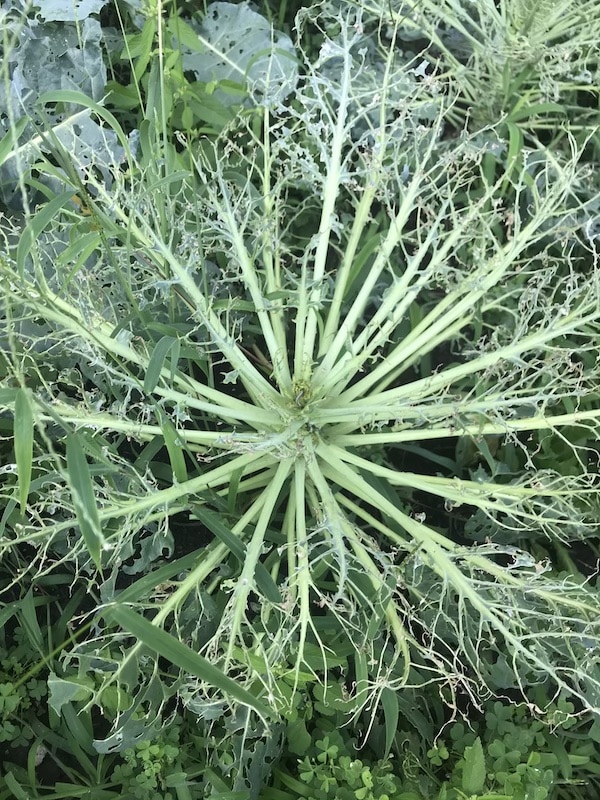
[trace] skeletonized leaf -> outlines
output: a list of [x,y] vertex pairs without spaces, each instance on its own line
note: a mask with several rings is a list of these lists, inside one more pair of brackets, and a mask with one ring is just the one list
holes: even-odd
[[106,618],[116,621],[122,628],[134,636],[150,649],[182,669],[206,682],[237,701],[251,707],[263,717],[268,718],[271,714],[269,707],[226,675],[219,669],[185,644],[150,622],[131,609],[124,607],[113,607],[103,612]]

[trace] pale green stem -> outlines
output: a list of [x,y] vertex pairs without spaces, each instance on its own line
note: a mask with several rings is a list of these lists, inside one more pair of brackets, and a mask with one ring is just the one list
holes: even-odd
[[[460,398],[459,402],[450,403],[436,402],[437,398],[432,398],[432,402],[405,404],[402,409],[401,417],[391,422],[393,429],[390,433],[396,434],[410,428],[411,432],[423,432],[426,439],[431,428],[434,432],[433,438],[438,438],[434,431],[441,425],[445,423],[454,430],[456,435],[469,435],[481,425],[488,424],[491,418],[497,420],[501,411],[509,418],[520,412],[522,418],[524,409],[532,410],[549,402],[549,394],[541,389],[538,394],[520,394],[517,389],[509,399],[499,394],[484,394],[471,401],[472,391]],[[358,441],[358,439],[346,439],[346,434],[362,439],[362,434],[354,434],[356,427],[354,422],[345,423],[335,421],[327,415],[328,430],[327,435],[328,441],[334,440]],[[365,435],[382,437],[371,441],[383,441],[387,433]],[[567,399],[570,395],[566,392],[560,396],[561,401]],[[503,425],[505,417],[497,424]],[[331,407],[331,414],[335,413]]]
[[[386,479],[390,485],[412,488],[450,500],[455,507],[466,504],[485,510],[492,510],[507,513],[525,520],[543,523],[545,517],[524,510],[517,505],[528,500],[539,500],[543,498],[570,498],[576,493],[571,485],[559,490],[546,485],[540,480],[537,485],[528,486],[465,480],[457,478],[446,478],[393,470],[376,464],[345,450],[329,444],[328,449],[329,457],[334,456],[342,462],[356,466],[362,470]],[[577,490],[578,495],[597,494],[597,487]],[[569,520],[564,520],[565,525]]]
[[[501,583],[511,585],[517,590],[523,591],[523,578],[499,565],[490,559],[466,548],[461,557],[475,569],[484,571],[495,578]],[[585,615],[594,619],[598,618],[599,610],[597,605],[593,605],[579,598],[572,599],[566,591],[560,592],[558,599],[556,588],[547,588],[542,584],[535,587],[536,595],[547,602],[549,606],[558,604],[567,608],[571,608],[580,619]],[[565,588],[582,590],[582,585],[565,584]]]
[[[349,418],[354,414],[357,421],[356,428],[365,424],[358,421],[368,418],[373,421],[382,420],[401,419],[404,405],[415,399],[421,401],[439,391],[449,387],[455,382],[476,373],[482,373],[502,360],[506,361],[519,360],[524,352],[533,352],[542,348],[554,339],[576,335],[590,323],[597,321],[600,311],[596,310],[587,316],[580,316],[581,309],[561,318],[548,328],[528,335],[493,352],[484,353],[465,363],[427,377],[387,391],[372,394],[363,400],[352,402],[344,409],[344,404],[366,390],[371,381],[367,378],[352,387],[338,398],[336,410],[329,413],[326,408],[316,408],[313,415],[313,421],[317,424],[346,421],[345,417]],[[373,374],[387,371],[387,362],[375,370]],[[460,413],[459,403],[456,411]]]
[[[81,405],[71,406],[60,401],[54,401],[51,405],[52,410],[64,421],[78,426],[94,428],[100,430],[117,430],[142,439],[148,439],[160,434],[160,426],[137,423],[136,421],[114,416],[108,412],[98,412],[90,413],[88,407]],[[161,392],[155,389],[153,393],[161,395],[172,402],[209,413],[213,419],[224,420],[233,420],[251,422],[256,427],[263,426],[273,419],[264,411],[264,416],[245,413],[188,399],[185,395],[167,390]],[[254,435],[224,430],[220,432],[202,431],[180,428],[181,438],[190,443],[213,445],[229,448],[222,440],[231,437],[240,442],[250,442],[255,441]],[[52,416],[45,413],[39,413],[39,420],[52,421]]]
[[[356,555],[366,572],[375,591],[380,592],[384,586],[384,582],[378,569],[360,542],[356,533],[348,519],[342,512],[317,462],[308,462],[308,470],[312,481],[321,498],[322,506],[327,516],[323,522],[331,521],[326,530],[330,535],[338,561],[339,576],[337,597],[344,597],[347,591],[345,584],[347,578],[348,568],[344,538],[344,533]],[[406,632],[399,618],[394,603],[390,600],[386,605],[385,614],[404,659],[404,679],[407,679],[410,662]]]
[[[480,298],[486,295],[503,277],[520,251],[515,248],[508,250],[514,240],[505,246],[503,257],[497,255],[492,258],[489,271],[486,275],[483,269],[474,278],[445,297],[385,358],[379,365],[344,393],[344,398],[348,397],[355,398],[365,394],[380,381],[385,381],[395,368],[424,352],[431,352],[433,341],[449,339],[451,334],[470,323],[473,310]],[[399,322],[394,313],[391,321],[383,327],[375,340],[352,361],[353,366],[360,368],[371,354],[386,341],[389,334]]]
[[[374,149],[371,155],[375,163],[371,167],[372,173],[363,189],[362,195],[354,216],[350,235],[340,267],[336,272],[334,293],[327,314],[324,331],[320,343],[317,355],[318,360],[325,357],[333,343],[340,324],[340,316],[342,305],[359,243],[369,219],[370,210],[377,191],[378,181],[378,172],[383,169],[382,156],[376,154]],[[382,84],[382,93],[379,105],[379,130],[377,134],[377,140],[378,152],[383,155],[386,151],[385,137],[387,101],[391,69],[394,62],[394,48],[392,45],[387,52],[385,75]],[[395,42],[396,31],[394,31],[393,42]]]
[[[391,257],[401,238],[402,230],[407,218],[414,209],[407,201],[406,213],[404,214],[405,197],[398,215],[404,216],[395,219],[379,249],[377,257],[351,308],[336,333],[336,338],[327,352],[320,368],[315,372],[315,380],[327,375],[322,391],[326,394],[340,393],[336,385],[343,384],[359,372],[363,364],[397,326],[404,316],[420,290],[438,265],[443,263],[449,251],[463,235],[462,227],[458,226],[449,234],[445,235],[444,244],[433,256],[429,262],[425,272],[411,287],[411,283],[418,274],[419,268],[437,233],[437,226],[433,223],[427,236],[415,255],[409,259],[404,272],[384,298],[379,309],[366,325],[356,340],[352,340],[352,334],[360,323],[365,308],[372,299],[372,291],[381,274],[389,263]],[[341,348],[346,348],[346,352],[339,357]]]
[[[275,474],[278,462],[273,459],[268,466],[254,475],[251,475],[240,480],[237,490],[239,495],[243,494],[250,495],[255,495],[257,491],[262,491],[266,485],[270,483]],[[227,496],[229,492],[229,485],[216,491],[220,496]]]
[[365,226],[369,219],[370,208],[376,193],[376,184],[373,180],[364,191],[354,217],[351,233],[344,253],[341,265],[336,273],[334,294],[327,315],[325,327],[321,339],[317,357],[322,358],[326,356],[336,336],[339,326],[339,318],[354,260]]
[[335,500],[330,486],[324,478],[316,460],[312,457],[307,464],[308,473],[316,490],[321,498],[320,513],[325,512],[324,518],[317,520],[318,525],[323,527],[337,559],[337,568],[339,573],[336,599],[343,597],[346,590],[345,586],[347,578],[348,568],[346,553],[346,547],[342,530],[344,517]]
[[[193,569],[181,582],[179,586],[165,601],[161,609],[152,620],[153,624],[160,626],[167,619],[169,615],[182,605],[190,594],[196,592],[198,586],[203,584],[212,572],[223,564],[229,553],[229,548],[224,544],[218,543],[211,547],[207,548],[207,553],[197,568]],[[231,531],[238,537],[245,528],[256,516],[262,503],[262,498],[259,498],[246,512]],[[129,650],[125,660],[131,656]],[[218,577],[217,584],[223,579]],[[138,647],[134,645],[134,652]]]
[[[167,158],[169,143],[169,137],[167,133],[167,115],[165,91],[164,83],[165,77],[164,57],[163,0],[157,0],[156,13],[157,23],[158,53],[160,77],[159,85],[160,89],[159,93],[160,99],[160,119],[162,138],[162,152],[163,158],[162,171],[167,172],[169,168],[167,162]],[[155,166],[160,168],[160,160]]]
[[[336,325],[335,336],[328,347],[324,359],[315,371],[314,384],[318,391],[328,393],[332,385],[337,382],[340,365],[346,365],[351,356],[346,354],[337,362],[341,352],[346,349],[356,327],[359,323],[365,308],[372,298],[372,290],[383,271],[388,266],[390,257],[400,241],[404,226],[414,210],[416,200],[422,188],[423,174],[419,169],[414,175],[409,185],[402,194],[400,208],[390,224],[385,238],[381,244],[376,258],[362,287],[341,324]],[[426,163],[433,150],[433,138],[421,163]],[[411,273],[419,267],[416,259],[408,268]],[[335,379],[330,376],[336,364]],[[334,331],[332,326],[329,335]]]
[[[112,335],[114,328],[99,315],[86,319],[80,311],[64,301],[45,285],[45,303],[32,284],[30,295],[26,302],[35,309],[48,321],[52,321],[86,341],[94,343],[113,356],[124,359],[146,370],[148,365],[148,356],[138,352],[128,345],[120,342]],[[262,425],[273,420],[273,413],[225,394],[176,371],[172,382],[184,391],[180,392],[156,385],[154,393],[218,416],[225,419],[244,419],[256,425]],[[162,367],[161,376],[166,384],[170,383],[171,375],[170,368]],[[215,402],[216,404],[198,402],[192,397],[191,393]]]
[[[395,651],[393,658],[395,664],[399,656],[402,655],[403,668],[400,680],[402,685],[407,683],[411,666],[409,643],[410,638],[399,616],[396,604],[392,594],[385,605],[385,616],[400,652]],[[349,537],[350,545],[368,577],[376,594],[387,588],[385,583],[382,579],[380,571],[375,563],[363,546],[348,522]]]
[[337,197],[340,189],[340,178],[344,144],[346,140],[347,130],[346,122],[348,110],[350,82],[351,56],[349,48],[345,48],[343,55],[344,64],[341,70],[341,88],[339,104],[336,109],[336,120],[330,155],[323,190],[322,211],[317,234],[317,241],[311,278],[308,303],[302,311],[298,310],[296,321],[295,372],[295,380],[308,380],[312,372],[313,361],[320,307],[324,293],[323,283]]
[[[290,573],[290,591],[294,588],[298,590],[298,599],[295,604],[299,609],[299,623],[300,627],[296,661],[294,669],[295,676],[294,683],[294,694],[297,690],[309,624],[313,623],[310,608],[310,566],[308,554],[309,549],[306,519],[306,467],[304,459],[298,459],[295,464],[293,493],[295,509],[295,537],[287,546],[293,548],[293,552],[290,557],[290,562],[296,561],[295,566]],[[292,595],[293,600],[297,599]]]
[[[264,261],[267,293],[273,293],[281,291],[281,283],[278,245],[282,234],[279,229],[277,213],[273,213],[273,205],[272,188],[270,180],[271,160],[270,112],[267,106],[264,111],[262,150],[264,154],[263,179],[263,202],[265,223],[262,234],[262,253]],[[286,334],[286,322],[283,309],[278,305],[279,301],[275,301],[278,307],[269,312],[275,341],[279,343],[278,351],[280,362],[274,374],[279,387],[282,392],[291,394],[292,388],[292,382],[288,360]],[[275,230],[270,229],[269,222],[276,226]]]
[[[238,346],[235,340],[216,314],[211,310],[209,302],[199,288],[193,275],[182,266],[170,247],[158,236],[149,223],[135,208],[128,213],[118,206],[102,186],[98,185],[97,190],[113,213],[127,228],[148,257],[160,270],[161,264],[159,257],[168,264],[179,285],[192,302],[192,310],[209,332],[212,342],[221,352],[234,370],[238,372],[241,379],[251,395],[267,407],[278,408],[280,400],[279,395]],[[107,228],[114,227],[114,222],[106,216]],[[97,209],[98,216],[103,216]],[[134,214],[138,222],[134,221]]]
[[262,552],[265,534],[275,509],[279,495],[292,467],[291,460],[281,460],[279,464],[275,475],[272,481],[257,501],[260,502],[261,510],[252,538],[247,548],[243,568],[234,591],[233,601],[233,616],[231,624],[231,630],[225,662],[227,666],[231,659],[234,646],[247,610],[247,602],[250,592],[255,589],[254,576],[257,564]]
[[[359,397],[379,382],[388,383],[395,368],[401,365],[405,368],[423,352],[429,352],[435,342],[440,341],[469,323],[473,309],[479,300],[501,281],[523,251],[535,241],[540,227],[564,194],[564,189],[560,188],[546,198],[532,221],[507,243],[461,286],[448,295],[386,356],[384,361],[345,393],[344,397]],[[326,392],[331,391],[336,383],[344,382],[362,370],[365,361],[379,348],[383,347],[412,302],[411,289],[419,291],[420,285],[409,286],[420,263],[416,258],[408,266],[397,284],[384,300],[381,307],[352,346],[353,354],[346,354],[334,368],[329,362],[334,356],[334,347],[322,365],[324,370],[331,370],[324,384]],[[479,214],[480,204],[493,196],[496,186],[487,191],[485,198],[470,211],[436,253],[426,270],[425,275],[432,274],[437,266],[443,263],[451,249],[464,235],[463,227]],[[378,334],[367,342],[376,329]]]
[[[385,513],[397,522],[397,515],[388,512],[387,507],[396,508],[360,476],[357,471],[337,458],[336,450],[330,446],[323,443],[317,447],[316,452],[320,459],[320,463],[323,474],[351,492],[357,497],[365,500],[372,506]],[[438,533],[432,529],[427,528],[428,533],[435,542],[446,550],[454,551],[457,547],[452,541],[442,534]],[[387,532],[394,543],[406,550],[406,539],[400,535],[388,528]],[[406,530],[405,526],[400,522],[400,527]]]
[[298,544],[297,527],[297,523],[299,516],[296,506],[297,500],[297,467],[303,471],[303,459],[298,459],[293,469],[293,481],[290,489],[290,493],[285,512],[283,530],[286,537],[286,564],[288,580],[288,596],[284,602],[289,602],[291,606],[296,604],[296,582],[295,578],[298,567],[297,556]]
[[[339,505],[349,509],[356,517],[362,519],[370,527],[378,531],[391,540],[395,541],[396,547],[399,547],[398,538],[398,533],[393,531],[374,516],[357,504],[353,502],[341,493],[334,495]],[[410,548],[410,542],[407,540],[402,550],[407,552]]]
[[567,414],[548,416],[538,415],[521,419],[507,419],[500,423],[486,423],[466,424],[410,429],[380,433],[335,434],[335,429],[328,436],[328,441],[342,448],[361,446],[382,445],[405,442],[467,436],[477,437],[488,435],[505,435],[511,432],[545,430],[566,426],[578,426],[587,421],[600,422],[600,409],[587,410]]
[[[241,469],[245,472],[252,472],[263,469],[273,463],[269,456],[252,453],[247,453],[201,475],[158,491],[151,492],[143,497],[130,500],[123,499],[122,501],[99,507],[98,512],[98,518],[102,522],[123,517],[129,517],[152,509],[158,506],[170,508],[172,504],[178,504],[182,497],[187,497],[209,489],[216,489],[229,483],[232,474]],[[73,525],[73,520],[69,519],[50,525],[45,525],[40,535],[46,537],[71,529]]]
[[[271,320],[271,302],[266,299],[263,290],[259,282],[259,273],[244,243],[243,234],[235,220],[228,189],[223,178],[218,175],[219,194],[210,185],[206,187],[213,206],[218,213],[220,218],[226,225],[233,244],[238,263],[241,268],[244,284],[250,294],[273,368],[273,373],[279,386],[291,386],[291,380],[287,363],[286,344],[284,332],[280,324],[278,328],[279,337],[275,335]],[[269,197],[263,196],[263,201],[267,206]],[[269,235],[268,231],[262,236]]]

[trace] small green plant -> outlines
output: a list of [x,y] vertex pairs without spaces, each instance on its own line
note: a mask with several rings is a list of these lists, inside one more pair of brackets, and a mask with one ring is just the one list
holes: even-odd
[[554,729],[532,717],[525,707],[497,701],[491,704],[479,724],[473,722],[472,728],[460,721],[449,726],[442,736],[426,754],[431,767],[431,774],[448,775],[441,785],[439,797],[445,800],[462,800],[466,797],[487,800],[505,798],[545,800],[558,797],[562,788],[590,785],[590,778],[595,778],[595,746],[584,737],[572,736],[569,731],[578,724],[573,704],[561,697],[550,712],[558,727]]
[[355,748],[357,744],[324,721],[320,732],[322,736],[311,743],[303,759],[298,761],[296,771],[292,774],[280,769],[276,770],[274,788],[265,790],[260,796],[260,800],[269,800],[276,798],[301,797],[310,800],[402,800],[399,778],[393,774],[392,764],[388,759],[363,761]]
[[122,785],[123,791],[140,800],[174,800],[175,794],[167,791],[170,776],[182,776],[180,751],[178,744],[178,730],[171,727],[167,734],[150,741],[145,741],[123,752],[122,756],[124,763],[117,766],[111,776],[111,780]]

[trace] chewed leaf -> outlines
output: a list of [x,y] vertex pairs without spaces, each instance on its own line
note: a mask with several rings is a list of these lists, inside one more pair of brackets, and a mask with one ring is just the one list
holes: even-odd
[[113,619],[123,628],[142,642],[150,649],[186,671],[213,686],[232,698],[252,708],[266,719],[272,714],[267,705],[242,687],[239,683],[226,676],[221,670],[185,644],[150,622],[131,609],[124,607],[115,607],[104,612],[105,617]]
[[[199,81],[209,84],[216,82],[230,82],[256,92],[265,104],[280,103],[294,90],[298,76],[297,58],[293,43],[286,35],[273,31],[269,22],[262,16],[251,9],[247,3],[236,4],[225,2],[215,2],[208,6],[207,12],[198,32],[197,43],[183,58],[184,67],[193,71]],[[226,104],[237,103],[239,98],[220,91],[218,95],[220,100]],[[193,45],[188,32],[184,40],[187,46]]]
[[96,14],[107,4],[108,0],[79,0],[75,3],[74,0],[46,0],[43,2],[38,3],[40,16],[46,21],[79,22],[87,18],[92,14]]
[[60,714],[63,706],[75,702],[79,702],[87,700],[92,693],[92,689],[83,683],[75,680],[66,680],[59,677],[51,672],[48,679],[49,699],[49,704],[56,714]]

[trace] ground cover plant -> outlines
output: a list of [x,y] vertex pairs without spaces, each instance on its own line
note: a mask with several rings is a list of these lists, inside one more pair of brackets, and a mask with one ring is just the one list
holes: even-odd
[[[432,691],[455,714],[479,707],[494,693],[542,717],[568,701],[574,716],[598,714],[598,599],[593,562],[579,572],[568,548],[590,559],[599,519],[597,460],[600,307],[597,253],[598,182],[590,162],[597,148],[587,75],[597,72],[594,6],[584,20],[571,3],[546,19],[517,1],[484,5],[469,24],[457,4],[395,6],[339,2],[304,8],[281,34],[247,5],[216,4],[194,18],[174,6],[89,8],[59,44],[56,25],[70,21],[48,3],[35,24],[8,6],[2,123],[2,287],[2,550],[7,630],[18,651],[17,603],[43,670],[50,712],[42,738],[64,721],[74,743],[79,719],[85,719],[87,785],[110,793],[118,780],[184,798],[197,773],[185,772],[176,742],[157,740],[179,713],[196,717],[206,744],[234,737],[240,756],[211,783],[212,792],[248,791],[256,798],[267,776],[255,765],[272,762],[312,697],[370,730],[382,724],[385,753],[395,741],[404,690]],[[504,40],[504,66],[487,58],[472,27]],[[59,67],[50,86],[32,61],[32,41]],[[6,715],[24,710],[21,683],[7,674]],[[542,54],[539,71],[523,54],[528,35]],[[72,67],[94,64],[90,80],[77,86]],[[571,41],[569,68],[553,73]],[[47,597],[48,585],[60,586],[58,607]]]

